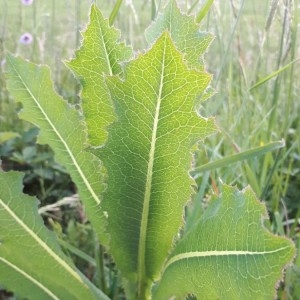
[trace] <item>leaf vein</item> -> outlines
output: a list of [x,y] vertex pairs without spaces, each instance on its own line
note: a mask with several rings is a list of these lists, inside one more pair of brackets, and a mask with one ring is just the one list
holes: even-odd
[[7,260],[1,257],[0,256],[0,261],[1,261],[7,265],[12,268],[16,271],[21,274],[25,277],[30,281],[32,282],[42,290],[46,293],[52,298],[55,300],[60,300],[60,298],[59,298],[54,294],[46,287],[41,283],[25,272],[19,268],[18,267]]

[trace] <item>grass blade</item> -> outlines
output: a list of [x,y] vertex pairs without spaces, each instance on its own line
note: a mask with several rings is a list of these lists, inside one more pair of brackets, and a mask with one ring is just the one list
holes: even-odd
[[109,25],[112,26],[114,22],[119,11],[121,5],[123,1],[124,0],[117,0],[117,1],[109,17]]
[[196,24],[197,23],[200,23],[202,20],[207,14],[210,8],[214,1],[215,0],[207,0],[205,4],[203,5],[201,9],[198,13],[195,19]]
[[210,170],[223,167],[226,167],[231,164],[234,163],[252,158],[259,155],[262,155],[268,152],[281,148],[285,146],[285,142],[283,141],[275,141],[277,142],[272,142],[266,145],[247,150],[218,160],[216,161],[210,162],[194,169],[191,173],[192,177],[196,179],[201,175],[199,174],[209,170]]
[[250,91],[254,89],[268,81],[274,77],[278,75],[290,67],[295,63],[299,61],[300,59],[300,58],[298,58],[287,64],[281,68],[273,72],[260,80],[256,83],[249,89]]

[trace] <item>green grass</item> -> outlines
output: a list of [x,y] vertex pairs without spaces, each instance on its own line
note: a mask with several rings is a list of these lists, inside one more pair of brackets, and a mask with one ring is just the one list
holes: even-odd
[[[299,202],[300,186],[300,127],[299,123],[300,107],[299,95],[300,61],[300,37],[300,8],[292,1],[264,1],[253,0],[229,1],[215,0],[208,14],[201,22],[201,30],[210,31],[216,36],[206,58],[207,70],[215,76],[211,86],[218,92],[201,106],[201,113],[207,116],[215,115],[221,131],[206,141],[197,157],[198,165],[203,165],[246,150],[284,139],[287,147],[259,156],[251,156],[245,161],[235,162],[221,168],[215,168],[207,171],[198,179],[199,191],[196,198],[200,204],[206,201],[213,190],[217,190],[220,180],[243,187],[250,184],[258,196],[267,203],[271,218],[271,228],[279,234],[287,234],[299,244],[297,220],[300,216]],[[19,54],[37,63],[50,64],[58,92],[70,101],[76,104],[79,86],[61,61],[70,58],[80,42],[79,30],[87,23],[90,0],[57,1],[53,0],[35,1],[32,6],[23,6],[20,1],[0,0],[0,61],[4,61],[5,51]],[[114,22],[126,35],[122,37],[134,46],[136,51],[145,47],[145,39],[141,34],[151,21],[156,11],[161,9],[166,1],[135,0],[132,5],[126,6],[124,0]],[[29,125],[17,121],[16,112],[19,108],[10,98],[6,90],[3,67],[0,71],[0,131],[21,131]],[[281,299],[299,299],[300,261],[298,257],[293,267],[288,270],[284,288],[281,292]],[[181,0],[181,7],[186,12],[193,6],[192,13],[197,13],[205,1]],[[97,5],[109,16],[116,1],[98,0]],[[34,37],[34,42],[29,45],[19,44],[19,37],[25,32],[30,32]],[[193,211],[201,211],[203,205],[196,205]]]

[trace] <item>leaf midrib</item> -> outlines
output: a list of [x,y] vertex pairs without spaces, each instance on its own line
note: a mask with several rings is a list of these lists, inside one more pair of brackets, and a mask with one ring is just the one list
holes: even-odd
[[83,181],[88,190],[97,204],[98,205],[99,205],[101,201],[89,183],[86,177],[78,164],[76,159],[68,145],[60,134],[44,110],[27,85],[18,71],[14,66],[14,64],[10,60],[10,64],[13,68],[17,76],[20,80],[24,86],[26,90],[30,95],[45,118],[48,123],[52,129],[64,146],[72,161],[75,167]]
[[277,249],[266,251],[260,251],[238,250],[223,250],[203,251],[199,251],[189,252],[183,253],[176,255],[169,259],[164,268],[165,271],[171,264],[172,264],[177,262],[181,260],[195,258],[203,257],[220,256],[235,256],[244,255],[242,256],[249,255],[266,255],[276,253],[290,248],[287,245],[286,247],[282,247]]
[[158,125],[159,119],[160,108],[162,99],[162,93],[164,82],[164,75],[166,52],[166,37],[165,37],[163,53],[162,61],[161,74],[159,89],[156,107],[151,140],[151,144],[149,154],[149,159],[148,163],[145,190],[141,223],[139,243],[138,254],[138,295],[143,297],[143,286],[146,282],[146,268],[145,264],[146,252],[146,247],[147,231],[149,215],[149,210],[151,194],[152,180],[155,151]]
[[[106,63],[108,67],[109,73],[110,76],[114,75],[113,74],[111,63],[108,50],[106,46],[106,41],[104,40],[104,36],[102,30],[102,28],[97,14],[97,19],[98,27],[100,31],[100,37],[105,51],[104,51],[106,59]],[[96,10],[96,6],[97,5],[93,4],[93,9]]]

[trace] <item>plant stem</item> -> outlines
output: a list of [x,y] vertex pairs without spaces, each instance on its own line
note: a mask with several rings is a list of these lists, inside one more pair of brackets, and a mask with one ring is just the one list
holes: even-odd
[[[274,85],[273,94],[272,105],[272,109],[273,109],[271,113],[269,122],[268,127],[268,134],[270,138],[272,134],[272,129],[274,124],[277,110],[275,109],[278,103],[281,87],[280,81],[281,77],[279,76],[278,76],[275,81]],[[288,18],[288,16],[287,3],[285,3],[284,15],[283,20],[281,37],[280,42],[279,53],[277,61],[277,69],[281,69],[280,68],[282,61],[283,52],[285,36]]]
[[104,255],[104,251],[103,246],[102,246],[96,241],[95,251],[96,255],[95,256],[96,260],[97,270],[99,281],[99,286],[102,291],[106,294],[107,294],[107,287],[105,278]]
[[151,5],[151,20],[154,21],[156,17],[157,7],[156,9],[156,4],[155,0],[152,0]]
[[234,36],[241,16],[242,14],[245,2],[245,0],[242,1],[242,2],[235,21],[234,26],[231,32],[228,44],[222,59],[221,64],[220,70],[216,78],[216,82],[215,85],[217,86],[218,83],[221,78],[221,75],[225,65],[227,56],[228,56],[229,50],[233,41]]

